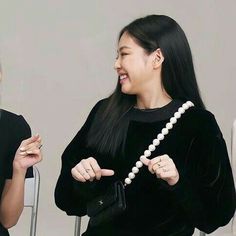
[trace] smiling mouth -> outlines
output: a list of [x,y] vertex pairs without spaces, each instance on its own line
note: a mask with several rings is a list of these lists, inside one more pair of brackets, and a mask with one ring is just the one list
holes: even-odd
[[128,78],[127,74],[122,74],[124,75],[120,75],[119,78],[121,80],[127,79]]

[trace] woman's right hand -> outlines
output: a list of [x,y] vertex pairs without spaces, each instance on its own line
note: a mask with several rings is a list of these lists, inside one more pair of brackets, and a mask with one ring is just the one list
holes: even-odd
[[110,169],[101,169],[97,162],[93,157],[90,157],[86,159],[82,159],[76,166],[71,169],[72,177],[76,180],[80,182],[93,181],[94,179],[99,180],[103,176],[110,176],[114,175],[114,171]]

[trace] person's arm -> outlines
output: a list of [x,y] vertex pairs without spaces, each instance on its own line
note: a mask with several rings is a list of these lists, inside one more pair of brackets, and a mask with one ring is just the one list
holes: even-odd
[[[16,224],[20,216],[23,209],[24,203],[24,183],[27,170],[30,167],[41,160],[41,153],[39,147],[41,141],[39,136],[33,136],[33,137],[23,141],[17,150],[14,157],[14,161],[9,161],[11,176],[7,176],[3,190],[1,198],[0,207],[0,221],[2,225],[6,228],[10,228]],[[25,126],[19,126],[22,127],[26,127],[22,130],[17,130],[21,134],[18,136],[19,140],[13,139],[15,143],[11,144],[13,149],[16,144],[18,145],[18,141],[21,141],[23,137],[26,137],[30,135],[30,129],[27,123],[25,123]]]
[[100,102],[98,102],[94,107],[90,113],[85,123],[67,147],[63,153],[61,160],[62,164],[60,175],[57,182],[54,195],[57,207],[64,211],[69,215],[74,215],[81,216],[86,214],[86,204],[89,196],[95,184],[91,182],[85,183],[79,182],[75,180],[72,176],[71,171],[73,167],[81,161],[81,159],[87,158],[93,154],[91,150],[86,147],[86,136],[99,106]]
[[180,178],[177,184],[170,188],[174,195],[174,199],[179,202],[186,215],[186,219],[195,227],[209,234],[219,227],[227,224],[233,216],[235,211],[236,201],[234,182],[227,152],[226,145],[218,126],[213,115],[211,115],[205,124],[201,124],[202,133],[192,141],[190,145],[186,160],[187,165],[184,168],[186,169],[180,171]]
[[2,224],[5,228],[10,228],[16,224],[20,216],[24,206],[24,187],[25,173],[19,170],[20,171],[14,171],[13,175],[11,180],[6,180],[5,183],[3,191],[1,200],[0,215],[0,220]]

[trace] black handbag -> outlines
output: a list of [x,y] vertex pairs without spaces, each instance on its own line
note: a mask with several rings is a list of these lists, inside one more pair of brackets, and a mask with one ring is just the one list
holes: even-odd
[[117,181],[109,187],[105,194],[99,196],[94,199],[87,204],[87,214],[90,218],[90,222],[89,222],[91,226],[96,226],[102,223],[106,223],[114,219],[116,216],[121,214],[126,208],[126,204],[124,187],[121,181]]

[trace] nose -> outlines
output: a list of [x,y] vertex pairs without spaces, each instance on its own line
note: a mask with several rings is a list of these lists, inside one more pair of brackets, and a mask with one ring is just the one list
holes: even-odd
[[120,63],[120,62],[119,58],[116,58],[114,65],[114,69],[117,70],[121,68]]

